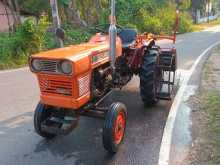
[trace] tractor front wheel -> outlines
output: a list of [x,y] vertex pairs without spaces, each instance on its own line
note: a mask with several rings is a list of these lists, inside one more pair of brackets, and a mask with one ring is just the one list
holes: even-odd
[[41,126],[42,122],[46,120],[47,119],[50,112],[49,106],[48,108],[46,105],[45,105],[41,103],[38,103],[38,104],[35,110],[34,119],[34,126],[36,133],[45,138],[50,139],[55,137],[57,135],[49,133],[48,133],[42,130]]
[[123,140],[125,132],[126,126],[127,111],[125,105],[121,103],[113,103],[110,107],[106,115],[103,130],[103,143],[104,147],[109,153],[114,154],[117,152],[119,147]]

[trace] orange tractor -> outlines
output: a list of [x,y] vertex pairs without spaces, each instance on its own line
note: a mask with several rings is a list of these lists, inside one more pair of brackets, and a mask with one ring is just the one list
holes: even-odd
[[[100,25],[95,27],[97,32],[88,42],[77,45],[73,45],[66,47],[39,53],[31,56],[29,62],[31,71],[36,74],[40,88],[40,101],[36,108],[34,116],[34,126],[37,133],[44,138],[52,138],[57,135],[70,133],[76,126],[80,116],[84,116],[95,117],[104,119],[103,134],[103,144],[105,149],[111,153],[116,153],[124,137],[126,126],[126,119],[127,115],[126,106],[122,103],[118,102],[114,103],[107,107],[100,106],[102,102],[114,88],[122,88],[132,79],[133,75],[139,75],[140,79],[140,94],[145,105],[151,106],[157,103],[160,99],[171,100],[171,94],[174,81],[176,66],[176,50],[174,47],[168,48],[161,48],[155,44],[156,40],[161,39],[168,39],[175,42],[176,36],[158,36],[146,33],[138,35],[136,30],[124,28],[115,24],[115,2],[112,0],[111,19],[111,23],[107,25]],[[166,90],[164,92],[164,85],[167,85]]]

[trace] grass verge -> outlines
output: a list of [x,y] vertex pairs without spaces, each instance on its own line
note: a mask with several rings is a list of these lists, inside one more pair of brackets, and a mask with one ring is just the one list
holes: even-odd
[[0,59],[0,70],[13,69],[14,69],[26,66],[27,65],[28,57],[26,56],[21,56],[17,58],[13,57],[9,56],[11,57],[6,57],[2,59]]
[[193,27],[193,31],[200,31],[205,29],[211,27],[218,25],[220,25],[220,18],[217,19],[213,21],[211,21],[208,23],[194,24]]
[[204,93],[203,91],[202,102],[202,108],[207,115],[207,132],[208,140],[210,144],[213,148],[212,159],[212,163],[215,163],[220,164],[220,107],[220,91],[205,91]]

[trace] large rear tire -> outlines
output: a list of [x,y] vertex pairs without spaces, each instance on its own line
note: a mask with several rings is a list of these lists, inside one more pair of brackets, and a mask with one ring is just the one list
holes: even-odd
[[35,110],[34,119],[34,126],[36,133],[42,137],[47,139],[51,139],[55,137],[57,135],[49,133],[42,130],[41,125],[43,121],[47,118],[50,112],[48,111],[50,111],[49,107],[48,107],[45,105],[41,103],[38,103],[38,104]]
[[157,98],[157,93],[160,87],[160,84],[158,80],[161,79],[162,74],[160,70],[157,67],[157,63],[159,55],[159,53],[157,49],[153,49],[146,52],[143,58],[143,62],[141,67],[139,77],[140,75],[140,92],[142,100],[146,106],[152,106],[156,104],[159,100]]
[[124,136],[126,127],[127,110],[126,109],[125,105],[121,103],[113,103],[109,108],[108,112],[107,112],[104,124],[103,131],[103,145],[106,150],[111,154],[115,154],[117,152],[120,145],[123,141]]

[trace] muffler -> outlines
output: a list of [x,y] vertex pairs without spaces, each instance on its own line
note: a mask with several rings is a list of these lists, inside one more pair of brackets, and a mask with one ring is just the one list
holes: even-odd
[[111,13],[110,20],[109,35],[110,50],[109,55],[110,59],[111,67],[113,71],[113,75],[114,77],[115,69],[116,53],[116,44],[117,30],[116,23],[115,8],[115,0],[111,0]]

